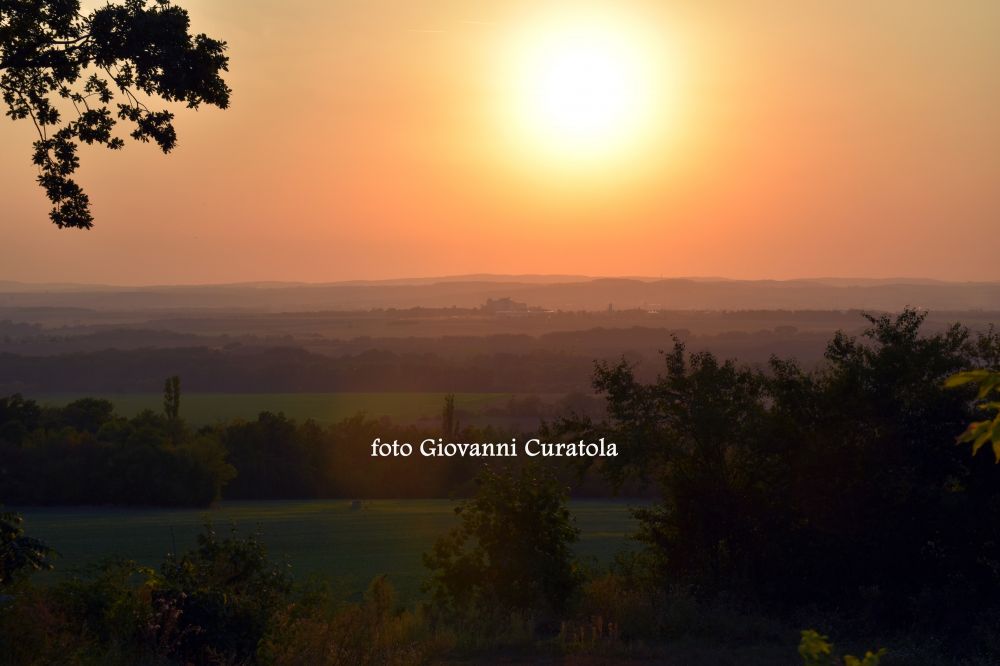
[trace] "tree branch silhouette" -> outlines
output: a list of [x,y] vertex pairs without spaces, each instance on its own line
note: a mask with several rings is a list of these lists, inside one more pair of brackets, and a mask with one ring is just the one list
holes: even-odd
[[[126,144],[116,132],[119,121],[131,124],[130,136],[140,142],[154,141],[164,153],[169,153],[177,144],[173,111],[151,109],[139,98],[139,94],[196,109],[205,104],[228,109],[231,92],[221,75],[229,69],[225,43],[201,34],[191,34],[189,13],[165,0],[123,0],[82,14],[79,0],[0,0],[0,89],[7,116],[15,120],[31,119],[37,133],[32,160],[39,172],[37,180],[51,202],[50,220],[59,227],[92,228],[93,220],[89,198],[73,177],[80,165],[78,151],[80,143],[101,145],[116,151]],[[70,109],[68,120],[60,106]]]

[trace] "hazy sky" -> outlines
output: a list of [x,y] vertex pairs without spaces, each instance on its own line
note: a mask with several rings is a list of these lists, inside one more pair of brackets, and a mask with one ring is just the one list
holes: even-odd
[[[961,280],[1000,280],[1000,3],[994,0],[843,2],[562,2],[371,0],[312,2],[289,0],[182,0],[198,29],[230,42],[232,109],[178,113],[179,147],[169,157],[134,141],[117,153],[85,148],[79,179],[92,198],[97,226],[89,231],[55,229],[30,161],[31,123],[0,121],[0,279],[131,284],[290,280],[318,281],[460,274],[472,272],[778,278],[833,276],[919,276]],[[567,30],[582,24],[627,50],[628,110],[594,122],[602,148],[590,151],[589,128],[559,144],[539,134],[539,127],[581,119],[554,115],[526,130],[549,98],[523,81],[552,64],[535,60]]]

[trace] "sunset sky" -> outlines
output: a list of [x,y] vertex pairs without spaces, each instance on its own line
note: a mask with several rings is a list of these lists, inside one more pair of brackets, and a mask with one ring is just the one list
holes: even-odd
[[538,2],[446,0],[409,1],[181,0],[198,30],[230,42],[232,109],[177,113],[179,146],[171,156],[132,141],[121,153],[85,148],[79,179],[92,198],[97,226],[89,231],[55,229],[30,160],[34,131],[29,122],[0,121],[1,280],[146,284],[280,280],[323,281],[485,273],[536,273],[753,278],[917,276],[958,280],[1000,280],[1000,38],[1000,3],[994,0],[845,2]]

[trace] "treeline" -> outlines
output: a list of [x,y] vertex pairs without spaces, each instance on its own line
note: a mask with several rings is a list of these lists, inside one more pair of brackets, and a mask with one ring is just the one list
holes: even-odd
[[78,400],[60,408],[44,407],[17,394],[0,399],[0,501],[12,504],[123,504],[177,506],[205,506],[219,498],[223,487],[236,474],[217,435],[208,431],[193,432],[177,417],[145,411],[130,419],[116,415],[110,401],[90,398]]
[[[238,474],[223,491],[226,499],[333,498],[424,498],[445,497],[470,492],[471,481],[482,461],[458,458],[388,457],[372,458],[370,445],[376,437],[415,443],[427,437],[441,437],[440,429],[393,425],[389,420],[373,420],[361,414],[324,428],[311,421],[297,423],[281,414],[263,413],[256,420],[219,426],[215,430]],[[493,441],[509,436],[487,429],[468,428],[462,434],[478,441]]]
[[184,378],[186,391],[235,393],[400,391],[431,392],[521,392],[554,393],[578,391],[587,386],[593,367],[592,356],[549,350],[521,354],[486,353],[464,358],[447,358],[438,354],[392,352],[373,349],[353,355],[332,357],[292,347],[217,350],[201,347],[154,349],[108,350],[43,356],[25,356],[0,352],[0,392],[29,394],[45,392],[142,393],[158,392],[163,377],[177,374]]
[[428,436],[412,427],[394,428],[389,424],[360,416],[324,428],[312,422],[297,423],[281,414],[264,412],[255,421],[230,423],[192,430],[181,420],[147,410],[130,419],[117,415],[110,401],[88,398],[60,407],[43,407],[16,394],[0,400],[0,500],[11,505],[66,504],[171,505],[205,506],[219,499],[265,499],[335,497],[446,497],[463,478],[475,474],[451,461],[420,461],[416,470],[412,461],[383,459],[372,465],[369,445],[376,436],[409,437]]
[[[231,422],[193,429],[179,417],[179,405],[159,413],[147,410],[130,419],[116,414],[112,402],[87,397],[62,407],[43,406],[18,394],[0,399],[0,502],[12,505],[73,505],[84,504],[205,506],[219,499],[394,498],[437,498],[468,494],[482,458],[371,457],[371,444],[376,437],[415,443],[451,432],[451,441],[497,442],[525,436],[491,427],[460,426],[455,420],[440,427],[395,424],[387,419],[373,419],[361,414],[324,427],[312,421],[297,422],[281,413],[263,412],[254,420]],[[594,474],[581,478],[554,460],[562,476],[578,496],[607,496],[613,493],[611,486]],[[631,492],[641,492],[634,483]]]
[[[522,320],[471,318],[475,325],[453,317],[425,320],[415,317],[384,318],[376,336],[363,333],[374,313],[350,313],[329,319],[294,314],[212,320],[209,316],[150,322],[161,329],[102,328],[85,334],[70,328],[45,328],[0,321],[0,393],[156,393],[164,376],[178,374],[185,379],[186,390],[198,392],[326,392],[381,391],[563,393],[586,390],[595,360],[625,357],[650,369],[657,365],[659,351],[670,346],[672,335],[685,342],[690,351],[711,350],[716,355],[765,366],[772,355],[797,358],[810,370],[821,363],[827,341],[836,329],[862,330],[859,313],[802,312],[748,313],[644,313],[641,320],[618,320],[614,314],[568,313],[539,321],[536,329],[510,328]],[[968,312],[960,315],[974,330],[985,330],[998,313]],[[938,332],[950,325],[945,313],[925,323],[925,329]]]

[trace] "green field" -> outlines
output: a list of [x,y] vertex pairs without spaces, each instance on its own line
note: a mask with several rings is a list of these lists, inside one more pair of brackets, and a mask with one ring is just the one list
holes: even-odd
[[[310,393],[242,394],[184,393],[181,400],[181,414],[190,424],[207,425],[234,419],[253,420],[262,411],[283,412],[289,417],[299,421],[313,419],[321,423],[333,423],[363,412],[375,418],[389,417],[399,422],[411,422],[426,418],[439,418],[446,393]],[[105,398],[113,402],[121,415],[132,416],[145,409],[161,411],[163,402],[162,394],[47,394],[34,397],[43,404],[59,406],[83,397]],[[455,398],[456,409],[476,414],[492,407],[503,407],[514,394],[506,393],[458,393]]]
[[[220,533],[235,525],[242,533],[259,529],[272,557],[289,562],[296,579],[303,580],[315,574],[330,578],[344,594],[357,595],[374,576],[387,573],[405,601],[418,598],[423,577],[421,554],[429,549],[434,540],[455,524],[454,502],[447,500],[379,500],[367,502],[362,510],[352,510],[348,500],[293,500],[257,502],[224,502],[212,510],[99,508],[22,508],[27,531],[61,552],[56,571],[39,576],[42,581],[55,579],[112,555],[136,560],[143,565],[158,566],[166,552],[190,549],[201,526],[210,519]],[[576,552],[586,562],[606,562],[622,550],[636,547],[626,536],[635,528],[626,501],[576,500],[569,503],[582,533]]]

